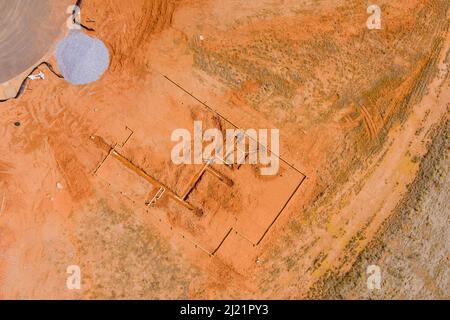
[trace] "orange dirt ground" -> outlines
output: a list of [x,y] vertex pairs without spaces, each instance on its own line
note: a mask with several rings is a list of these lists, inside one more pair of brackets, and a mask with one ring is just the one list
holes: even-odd
[[[367,1],[354,0],[287,0],[281,1],[235,0],[224,1],[202,0],[86,0],[82,7],[82,24],[95,29],[87,33],[104,41],[111,53],[111,66],[100,81],[86,86],[73,86],[48,73],[45,81],[30,82],[21,98],[0,104],[0,298],[92,299],[107,298],[291,298],[322,297],[320,284],[331,275],[343,275],[350,271],[361,252],[382,232],[382,226],[396,211],[397,205],[408,196],[407,188],[415,179],[435,127],[448,120],[450,97],[450,66],[449,2],[444,0],[377,0],[383,12],[382,30],[367,30]],[[174,165],[171,160],[171,131],[184,127],[192,132],[194,120],[201,120],[206,128],[280,128],[280,170],[277,176],[261,177],[256,166],[227,167],[213,164],[192,189],[188,186],[204,165]],[[155,206],[145,206],[158,190],[150,179],[155,179],[204,213],[200,215],[166,194]],[[68,265],[79,265],[82,272],[82,290],[66,289]]]

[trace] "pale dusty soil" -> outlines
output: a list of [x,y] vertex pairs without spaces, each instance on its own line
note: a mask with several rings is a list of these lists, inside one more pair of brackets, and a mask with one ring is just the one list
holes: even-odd
[[[383,11],[383,30],[370,32],[366,27],[366,1],[247,1],[92,0],[83,2],[82,22],[96,30],[88,33],[103,40],[111,52],[111,67],[101,80],[88,86],[75,87],[49,75],[45,81],[33,82],[21,98],[0,105],[0,298],[297,298],[329,296],[337,278],[365,267],[355,263],[368,245],[382,233],[420,171],[420,165],[439,124],[447,120],[450,99],[448,1],[378,1]],[[231,169],[218,165],[212,168],[234,183],[229,186],[208,171],[187,197],[189,203],[204,210],[201,217],[167,196],[150,209],[144,203],[157,190],[137,174],[141,169],[179,195],[184,194],[202,165],[174,165],[170,158],[172,130],[183,127],[193,132],[193,120],[202,120],[206,128],[279,128],[281,133],[281,168],[277,177],[259,177],[257,165]],[[66,267],[75,264],[82,269],[82,291],[66,290]],[[102,140],[133,164],[133,169],[111,156],[103,162],[109,150]],[[335,290],[344,297],[366,297],[344,285]],[[443,265],[446,247],[442,241],[436,255],[436,267]],[[448,296],[448,287],[438,290],[439,296]]]
[[[324,278],[312,292],[318,291],[321,297],[336,299],[449,299],[450,295],[448,291],[450,284],[449,272],[450,268],[450,252],[448,246],[450,240],[449,223],[449,214],[450,210],[448,200],[450,182],[449,161],[450,131],[450,124],[448,121],[437,129],[432,143],[420,166],[420,171],[415,180],[408,188],[408,193],[399,205],[392,217],[386,221],[380,230],[378,236],[360,255],[357,261],[348,274],[342,277],[331,278]],[[382,282],[381,289],[371,291],[367,290],[366,267],[375,264],[381,267]]]

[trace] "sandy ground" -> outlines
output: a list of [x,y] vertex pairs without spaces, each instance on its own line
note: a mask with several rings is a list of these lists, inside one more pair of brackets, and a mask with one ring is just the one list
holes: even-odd
[[54,47],[55,42],[67,32],[66,21],[69,16],[66,11],[69,5],[74,4],[69,0],[57,0],[53,1],[43,0],[39,1],[21,0],[10,1],[6,0],[1,0],[0,5],[1,18],[0,23],[0,61],[2,61],[2,66],[0,72],[0,100],[4,100],[15,96],[23,80],[31,71],[34,67],[52,55],[51,48]]
[[[448,1],[378,1],[383,13],[383,29],[367,30],[367,1],[207,1],[134,0],[123,3],[117,0],[92,0],[83,2],[82,23],[96,30],[88,33],[104,41],[113,57],[110,68],[101,80],[88,86],[73,86],[49,74],[45,81],[33,81],[20,99],[0,104],[0,298],[62,298],[66,299],[127,298],[241,298],[369,297],[356,275],[347,283],[348,272],[366,271],[361,257],[374,240],[382,239],[401,203],[412,197],[410,185],[419,177],[430,143],[439,131],[435,129],[447,120],[450,98]],[[258,175],[258,166],[229,167],[214,165],[192,188],[192,182],[203,165],[174,165],[170,158],[171,132],[179,127],[193,131],[194,120],[201,120],[207,128],[279,128],[281,133],[280,172],[271,178]],[[431,291],[413,297],[449,297],[448,287],[435,284],[438,278],[448,282],[446,274],[417,266],[416,274],[428,274]],[[165,196],[152,208],[144,204],[157,190],[148,180],[155,179],[176,195],[186,195],[186,203],[203,211],[200,216],[173,197]],[[79,265],[82,272],[82,290],[68,290],[66,284],[68,265]],[[407,285],[391,275],[385,278],[384,298],[401,297],[394,287],[407,292]],[[386,271],[402,263],[393,259],[403,252],[407,232],[401,232],[396,246],[387,242],[395,253],[386,258]],[[430,267],[444,270],[449,248],[441,241]],[[423,203],[424,216],[449,218],[445,203],[427,208]],[[448,183],[442,175],[442,192],[433,196],[445,198]],[[430,198],[426,184],[413,192]],[[407,242],[416,251],[419,244]]]

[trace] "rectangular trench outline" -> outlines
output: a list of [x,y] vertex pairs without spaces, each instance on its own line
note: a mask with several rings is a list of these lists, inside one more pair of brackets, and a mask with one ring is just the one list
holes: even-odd
[[[264,239],[275,224],[299,189],[308,178],[306,174],[305,174],[299,170],[292,164],[283,158],[279,155],[273,152],[268,148],[269,151],[280,159],[284,163],[289,167],[298,173],[302,176],[301,180],[297,186],[290,195],[285,203],[279,211],[271,223],[270,223],[261,237],[255,244],[243,235],[239,233],[237,234],[241,237],[252,244],[254,248],[255,247],[259,246]],[[216,115],[230,125],[236,129],[240,129],[234,123],[203,101],[187,90],[182,86],[167,76],[157,71],[156,72],[172,84],[188,95],[208,110]],[[233,226],[227,233],[218,246],[210,255],[213,256],[218,252],[229,236],[234,229]],[[251,140],[253,138],[247,135]]]

